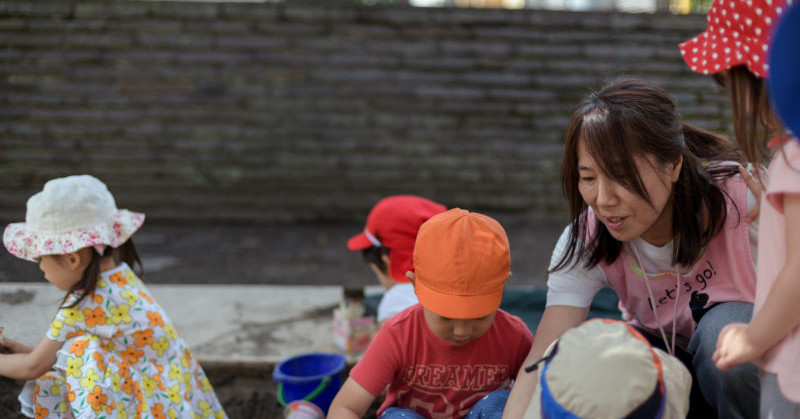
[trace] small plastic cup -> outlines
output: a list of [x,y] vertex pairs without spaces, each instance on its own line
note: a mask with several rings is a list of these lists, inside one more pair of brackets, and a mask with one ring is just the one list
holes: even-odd
[[285,419],[324,419],[325,415],[321,409],[311,402],[299,400],[288,403],[284,410]]

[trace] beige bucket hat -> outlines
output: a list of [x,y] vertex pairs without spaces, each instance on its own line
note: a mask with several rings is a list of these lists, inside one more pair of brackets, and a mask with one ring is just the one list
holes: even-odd
[[524,419],[563,418],[605,419],[612,418],[685,418],[689,408],[689,396],[692,380],[689,371],[678,359],[650,345],[638,331],[624,322],[606,319],[592,319],[564,333],[560,339],[552,344],[545,353],[544,358],[526,370],[536,375],[537,385],[530,404],[525,413]]

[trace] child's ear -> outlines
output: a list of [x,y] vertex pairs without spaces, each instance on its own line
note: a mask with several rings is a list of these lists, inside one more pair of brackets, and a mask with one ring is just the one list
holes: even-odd
[[82,272],[91,261],[93,255],[94,249],[92,248],[85,248],[74,252],[62,255],[62,259],[66,265],[67,268],[73,271],[78,272]]
[[412,285],[415,283],[416,277],[415,273],[412,271],[407,271],[405,275],[406,275],[407,278]]
[[383,253],[381,253],[380,257],[384,264],[387,268],[387,271],[390,266],[390,258],[389,254]]
[[68,253],[61,256],[62,260],[68,269],[73,271],[77,270],[80,265],[81,265],[82,259],[80,251],[75,251],[77,252]]

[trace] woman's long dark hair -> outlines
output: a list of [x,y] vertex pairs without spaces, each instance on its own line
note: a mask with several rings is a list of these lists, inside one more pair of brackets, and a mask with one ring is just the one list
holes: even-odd
[[633,156],[652,156],[658,166],[676,163],[682,155],[683,161],[678,180],[674,185],[670,203],[673,210],[672,233],[674,242],[672,263],[687,266],[694,264],[704,248],[724,226],[727,214],[727,195],[714,181],[737,173],[735,166],[725,167],[714,163],[720,161],[733,161],[741,163],[741,157],[730,141],[723,137],[680,121],[674,104],[666,91],[644,80],[633,78],[623,78],[610,83],[588,97],[575,109],[568,126],[561,170],[562,190],[570,208],[571,232],[566,252],[550,271],[558,271],[585,259],[585,267],[591,268],[602,262],[611,264],[619,257],[623,244],[612,236],[603,223],[598,223],[594,236],[587,239],[588,219],[587,206],[578,189],[578,145],[582,143],[603,174],[650,203],[650,197],[637,170]]
[[[137,276],[142,277],[144,273],[142,264],[132,239],[128,239],[127,241],[117,248],[107,247],[102,256],[92,248],[92,260],[84,271],[80,280],[70,288],[61,303],[61,308],[70,308],[76,306],[85,298],[92,295],[96,289],[100,274],[100,265],[102,257],[110,255],[114,257],[115,263],[126,262],[133,270],[137,264],[138,266]],[[65,305],[71,295],[79,295],[70,305]]]

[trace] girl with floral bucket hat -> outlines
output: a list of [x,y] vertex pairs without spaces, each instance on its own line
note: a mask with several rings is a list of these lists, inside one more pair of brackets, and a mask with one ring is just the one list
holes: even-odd
[[[753,361],[760,368],[761,390],[760,417],[800,417],[800,368],[797,363],[797,355],[800,350],[800,316],[796,296],[800,294],[800,259],[788,256],[800,254],[800,142],[791,141],[773,107],[766,82],[770,76],[770,52],[774,30],[792,5],[790,0],[717,0],[710,9],[707,32],[680,46],[687,63],[695,71],[713,75],[730,93],[736,139],[746,158],[756,164],[770,160],[767,176],[757,175],[764,186],[760,209],[760,220],[757,282],[753,315],[749,323],[731,324],[721,331],[713,357],[718,368],[724,371]],[[697,59],[698,52],[715,60]],[[727,58],[721,60],[720,51],[728,52]]]
[[15,256],[38,263],[48,281],[66,293],[46,335],[35,348],[5,338],[1,344],[11,354],[0,354],[0,375],[16,379],[27,380],[19,397],[23,414],[29,417],[83,418],[104,416],[115,417],[227,417],[207,377],[164,311],[153,298],[131,267],[142,264],[130,237],[144,222],[144,214],[117,208],[113,197],[103,183],[88,174],[48,180],[42,191],[28,199],[25,222],[9,224],[2,235],[6,249]]

